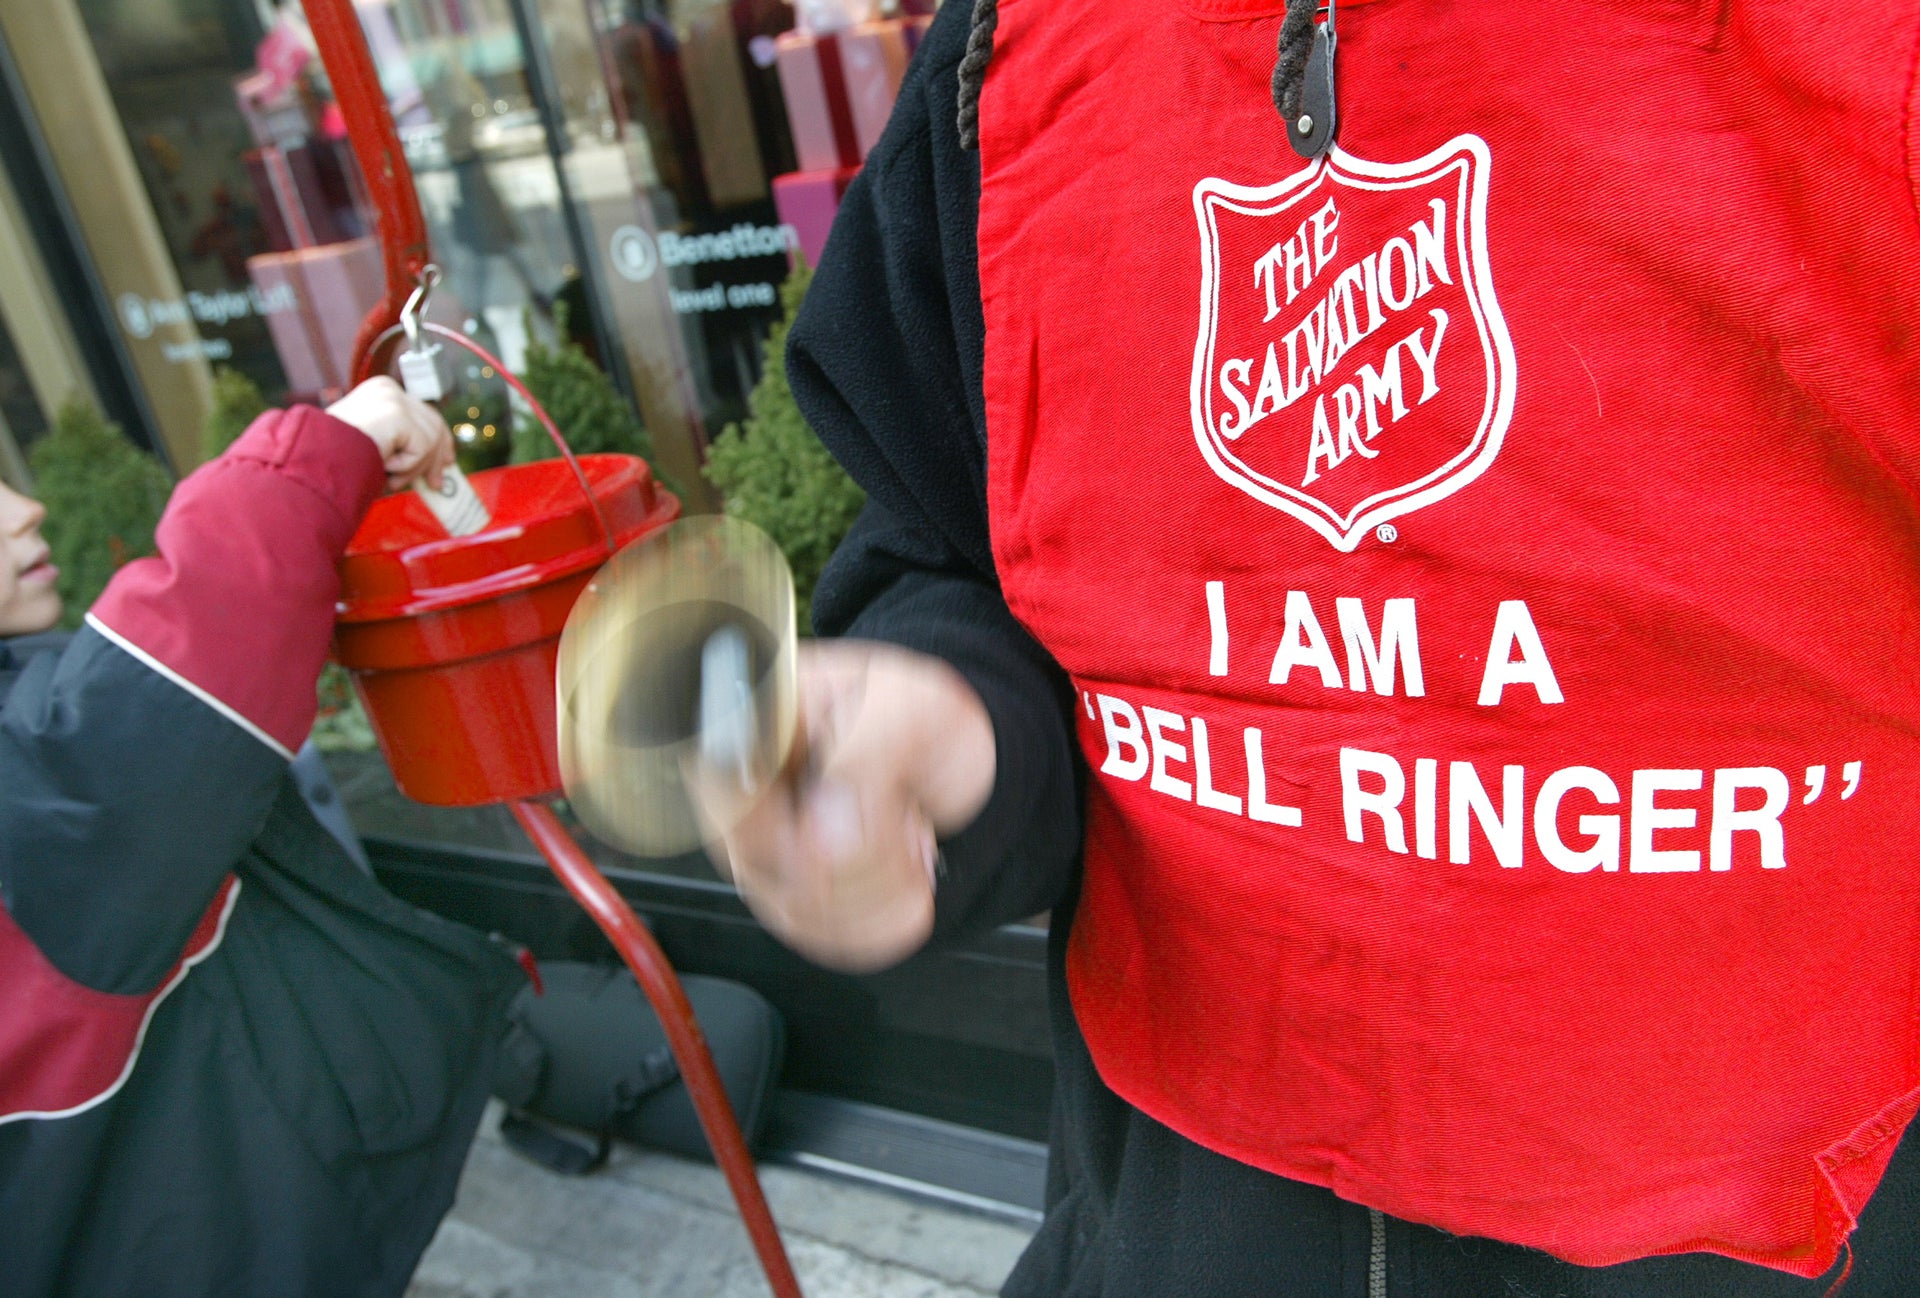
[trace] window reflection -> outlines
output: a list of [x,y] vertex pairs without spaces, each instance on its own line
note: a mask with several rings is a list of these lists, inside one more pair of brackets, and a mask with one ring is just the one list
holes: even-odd
[[[699,463],[709,435],[745,416],[793,257],[818,254],[839,195],[884,118],[906,57],[931,5],[915,0],[845,0],[848,95],[863,126],[857,149],[841,142],[826,170],[796,147],[792,121],[824,121],[819,96],[795,105],[787,62],[804,43],[788,0],[353,0],[415,179],[443,284],[436,313],[520,370],[532,343],[578,342],[633,398],[665,472],[704,505]],[[139,380],[157,409],[165,392],[200,394],[167,416],[169,444],[187,446],[215,366],[242,370],[274,401],[328,398],[345,387],[357,325],[384,294],[373,216],[301,6],[292,0],[47,0],[80,13],[102,72],[146,195],[131,238],[87,236]],[[476,426],[511,423],[504,387],[469,375]],[[877,50],[885,73],[860,82],[854,53]]]
[[[781,0],[537,0],[557,80],[578,85],[595,66],[605,103],[584,95],[565,96],[571,150],[565,174],[579,192],[583,239],[602,260],[605,295],[640,403],[663,452],[682,442],[694,453],[726,423],[745,417],[767,331],[778,315],[778,288],[789,271],[794,245],[774,205],[770,179],[792,165],[793,155],[775,72],[757,50],[793,24],[793,10]],[[690,460],[668,466],[682,482],[692,477]]]
[[43,410],[5,322],[0,320],[0,479],[21,490],[29,488],[30,478],[25,459],[25,450],[47,430],[47,412]]

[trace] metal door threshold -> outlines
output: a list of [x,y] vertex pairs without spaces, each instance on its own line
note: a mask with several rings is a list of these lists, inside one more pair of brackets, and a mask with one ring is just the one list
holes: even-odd
[[796,1091],[778,1091],[761,1151],[767,1161],[804,1167],[1031,1226],[1040,1222],[1044,1200],[1047,1152],[1042,1144],[863,1103]]

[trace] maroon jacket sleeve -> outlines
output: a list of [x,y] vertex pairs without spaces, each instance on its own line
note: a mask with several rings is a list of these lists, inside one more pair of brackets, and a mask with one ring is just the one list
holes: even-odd
[[338,593],[337,560],[385,481],[378,450],[366,435],[312,407],[263,415],[227,453],[180,484],[157,532],[158,555],[123,568],[87,617],[93,628],[288,757],[305,740],[316,714],[314,684],[327,652]]

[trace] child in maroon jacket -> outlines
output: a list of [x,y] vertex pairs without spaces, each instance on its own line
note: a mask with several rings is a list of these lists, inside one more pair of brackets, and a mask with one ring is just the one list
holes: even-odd
[[438,415],[383,378],[361,386],[327,411],[303,407],[263,415],[229,452],[180,484],[157,531],[158,555],[126,566],[71,637],[44,635],[61,614],[36,503],[0,488],[0,1248],[9,1296],[400,1295],[448,1205],[486,1094],[506,1004],[523,980],[510,954],[481,936],[389,897],[313,816],[288,769],[315,716],[314,682],[327,651],[338,593],[337,562],[373,498],[451,464],[450,436]]

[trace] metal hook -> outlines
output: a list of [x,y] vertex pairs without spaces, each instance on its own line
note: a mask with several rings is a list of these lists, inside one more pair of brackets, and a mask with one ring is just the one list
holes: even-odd
[[421,351],[421,322],[432,292],[443,279],[437,264],[429,263],[421,270],[418,284],[410,296],[401,313],[400,322],[408,340],[408,350]]

